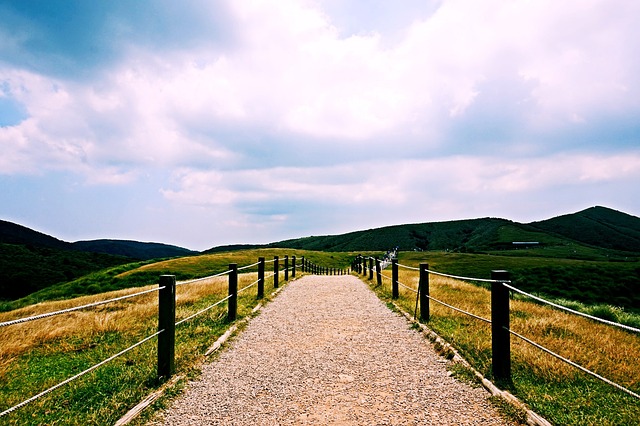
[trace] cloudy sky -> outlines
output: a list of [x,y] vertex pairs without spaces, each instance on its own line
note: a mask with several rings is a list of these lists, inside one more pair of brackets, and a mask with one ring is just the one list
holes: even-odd
[[174,0],[44,1],[0,0],[0,217],[70,241],[105,238],[163,242],[199,250],[230,243],[263,243],[304,236],[332,234],[396,224],[498,216],[524,223],[602,205],[640,216],[640,3],[636,0],[400,0],[244,0],[240,1]]

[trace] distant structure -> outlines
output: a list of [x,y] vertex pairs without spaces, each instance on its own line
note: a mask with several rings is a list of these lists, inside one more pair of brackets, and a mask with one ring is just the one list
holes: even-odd
[[395,248],[387,250],[387,251],[383,257],[383,259],[385,262],[389,262],[394,259],[397,259],[398,255],[398,251],[399,247],[395,247]]
[[520,247],[524,246],[528,246],[539,245],[540,243],[535,241],[523,242],[514,242],[516,241],[512,242],[512,245]]

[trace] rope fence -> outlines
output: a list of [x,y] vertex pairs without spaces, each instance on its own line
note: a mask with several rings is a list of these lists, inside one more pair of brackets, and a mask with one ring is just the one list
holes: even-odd
[[515,292],[525,296],[533,299],[544,304],[546,304],[573,314],[580,316],[599,322],[609,325],[621,328],[633,332],[640,333],[640,329],[616,322],[604,319],[597,317],[581,312],[572,309],[552,302],[531,294],[523,291],[507,284],[504,284],[507,288]]
[[[230,264],[229,269],[223,272],[200,278],[177,282],[174,275],[162,275],[158,287],[132,294],[61,310],[8,321],[0,323],[0,327],[5,327],[55,316],[108,304],[159,291],[158,318],[158,331],[123,350],[71,377],[1,412],[0,417],[5,416],[89,373],[154,338],[158,336],[158,378],[167,378],[175,372],[174,356],[175,346],[175,327],[193,319],[226,302],[228,303],[228,317],[229,321],[235,321],[236,317],[238,295],[252,287],[259,285],[259,290],[265,279],[273,278],[274,287],[278,285],[276,278],[283,272],[287,281],[289,271],[294,278],[296,271],[295,256],[292,257],[292,265],[288,265],[288,256],[285,256],[285,266],[282,270],[278,266],[278,258],[266,261],[261,257],[258,262],[239,268],[234,264]],[[176,287],[201,282],[226,275],[229,279],[229,295],[179,321],[175,321]],[[237,289],[238,271],[243,271],[258,266],[259,279],[239,290]],[[264,264],[274,264],[274,272],[264,277]],[[306,260],[302,256],[303,266]],[[258,298],[262,297],[258,292]]]
[[112,356],[65,380],[30,398],[0,413],[0,418],[40,398],[73,381],[108,363],[109,362],[125,354],[135,348],[143,344],[164,332],[166,330],[161,330],[153,334],[136,343]]
[[71,308],[69,308],[57,311],[33,316],[0,323],[0,327],[8,326],[12,325],[60,315],[76,311],[99,306],[135,297],[149,293],[156,292],[162,289],[162,287],[151,289],[133,294],[119,297]]
[[196,283],[222,276],[229,274],[232,271],[228,270],[223,272],[209,276],[190,280],[186,281],[177,282],[176,284],[177,286]]
[[[492,328],[492,369],[494,376],[498,381],[504,380],[511,381],[511,352],[509,335],[514,335],[525,342],[597,379],[602,381],[631,396],[640,399],[640,395],[570,360],[512,330],[509,326],[510,309],[509,304],[510,297],[509,291],[514,292],[567,312],[631,332],[638,333],[640,329],[586,314],[549,301],[521,290],[511,285],[510,274],[506,271],[493,270],[491,279],[485,279],[460,276],[438,272],[428,268],[428,264],[421,263],[419,269],[393,261],[392,276],[383,275],[392,282],[392,294],[394,299],[399,298],[398,286],[417,294],[416,303],[416,313],[419,303],[421,319],[428,322],[430,318],[429,301],[433,301],[448,308],[486,323],[491,324]],[[491,319],[487,319],[447,303],[434,297],[429,294],[429,275],[434,275],[458,280],[491,283]],[[417,290],[400,282],[397,277],[398,267],[421,273]],[[354,263],[356,270],[367,276],[367,263],[372,257],[357,259]],[[369,279],[372,279],[372,264],[369,262]]]
[[533,341],[509,329],[509,333],[521,339],[531,345],[560,360],[582,371],[583,372],[592,376],[640,400],[640,395],[586,368],[568,359]]

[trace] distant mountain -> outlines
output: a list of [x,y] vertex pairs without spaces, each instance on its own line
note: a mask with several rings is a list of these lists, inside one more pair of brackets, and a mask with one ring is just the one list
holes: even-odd
[[543,221],[533,222],[531,226],[544,231],[569,238],[576,241],[592,246],[623,251],[640,252],[640,218],[605,207],[595,206],[573,214],[564,215]]
[[107,254],[117,256],[123,256],[138,260],[184,256],[192,255],[198,253],[188,249],[160,243],[105,239],[82,241],[72,243],[63,241],[56,238],[15,223],[0,220],[0,243],[11,244],[16,244],[37,247],[43,247],[62,250],[70,250],[86,252]]
[[70,243],[20,225],[11,222],[0,220],[0,291],[0,300],[14,300],[49,286],[73,280],[87,274],[111,267],[140,260],[187,256],[195,254],[195,252],[179,247],[164,244],[117,240],[99,240]]
[[[574,253],[577,246],[584,247],[583,256],[593,256],[594,251],[611,250],[627,253],[640,253],[640,218],[603,207],[594,207],[583,211],[554,218],[549,220],[524,224],[497,218],[487,218],[414,224],[396,225],[336,235],[314,236],[285,240],[255,247],[274,247],[326,251],[383,251],[396,247],[403,251],[418,250],[445,250],[461,252],[491,252],[521,248],[564,247],[565,253]],[[235,246],[215,247],[204,253],[226,250],[248,248],[247,244]],[[556,256],[563,253],[547,250],[545,254]],[[601,256],[616,254],[599,252]]]
[[28,245],[67,250],[71,250],[71,243],[66,242],[40,232],[36,231],[24,226],[3,220],[0,220],[0,243],[15,244]]
[[102,239],[98,240],[82,241],[72,243],[73,249],[81,251],[110,254],[144,260],[159,258],[189,256],[196,254],[196,252],[180,247],[158,243],[141,242],[124,240],[117,240]]

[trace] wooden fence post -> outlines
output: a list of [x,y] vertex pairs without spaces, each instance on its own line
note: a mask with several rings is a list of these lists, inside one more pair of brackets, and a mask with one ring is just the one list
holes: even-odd
[[510,275],[508,271],[500,270],[493,270],[491,273],[492,280],[498,281],[491,283],[491,309],[492,331],[492,368],[494,377],[497,382],[507,383],[511,381],[510,343],[509,320],[509,290],[503,285],[505,281],[509,281]]
[[369,270],[369,280],[373,280],[373,258],[371,257],[369,257],[369,266],[368,264]]
[[165,330],[158,335],[157,350],[158,363],[157,366],[157,375],[159,380],[167,380],[175,371],[175,311],[176,289],[176,280],[174,275],[161,275],[159,281],[160,288],[159,293],[158,326],[158,331]]
[[288,281],[289,271],[289,260],[288,255],[285,255],[284,260],[284,280],[287,281]]
[[366,258],[363,256],[361,260],[362,270],[362,275],[367,275],[367,265]]
[[399,297],[398,270],[398,260],[396,259],[392,259],[392,298],[394,299],[398,299]]
[[237,293],[238,289],[238,271],[236,262],[228,265],[230,270],[229,277],[228,294],[230,297],[228,301],[228,321],[231,322],[235,321],[237,316],[237,301],[238,297]]
[[265,267],[265,258],[263,257],[259,257],[258,262],[258,281],[257,298],[260,299],[264,297]]
[[291,273],[292,278],[295,278],[296,274],[296,255],[292,256],[292,275]]
[[380,260],[377,256],[375,259],[376,271],[377,285],[380,286],[382,285],[382,281],[381,266]]
[[274,256],[274,288],[278,288],[279,286],[279,256]]
[[430,317],[429,296],[430,292],[429,285],[429,280],[428,263],[421,263],[420,266],[419,291],[420,309],[420,313],[422,321],[429,321]]

